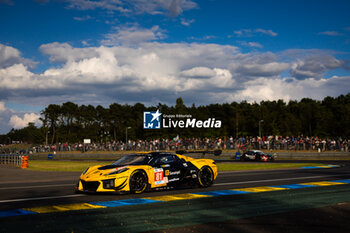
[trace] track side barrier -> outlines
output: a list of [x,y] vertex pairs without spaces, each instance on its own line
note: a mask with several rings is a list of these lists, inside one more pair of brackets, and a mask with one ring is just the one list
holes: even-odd
[[29,158],[28,156],[18,155],[13,155],[9,154],[11,155],[0,155],[0,164],[2,164],[14,166],[24,168],[28,168],[29,164]]
[[22,163],[21,168],[24,169],[29,167],[28,156],[21,156],[22,159]]

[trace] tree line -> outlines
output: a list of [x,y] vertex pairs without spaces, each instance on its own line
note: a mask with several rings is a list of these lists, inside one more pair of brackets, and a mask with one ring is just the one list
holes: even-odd
[[[186,106],[183,102],[182,98],[178,98],[174,107],[159,103],[157,106],[146,106],[140,102],[133,105],[113,103],[109,107],[86,105],[80,105],[70,102],[66,102],[61,105],[53,104],[48,105],[41,113],[42,126],[36,127],[32,122],[22,129],[13,129],[8,133],[0,136],[0,143],[6,144],[10,141],[19,141],[38,144],[42,144],[46,141],[50,144],[61,142],[77,143],[87,139],[97,142],[125,140],[127,130],[128,138],[133,139],[172,138],[178,135],[182,138],[204,138],[251,136],[259,136],[259,128],[262,135],[296,136],[300,135],[326,137],[350,137],[350,93],[336,97],[327,97],[320,101],[308,98],[304,98],[299,101],[291,101],[287,103],[283,100],[271,101],[262,101],[258,103],[249,103],[245,101],[220,104],[212,104],[204,106]],[[222,121],[222,126],[218,129],[175,128],[167,129],[143,129],[143,111],[156,111],[158,108],[162,114],[175,114],[192,115],[192,117],[201,120],[205,120],[209,118],[214,118]]]

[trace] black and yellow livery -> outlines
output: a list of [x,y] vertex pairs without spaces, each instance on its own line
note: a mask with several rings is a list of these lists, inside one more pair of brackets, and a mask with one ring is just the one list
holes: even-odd
[[171,186],[171,187],[188,184],[191,185],[197,185],[201,187],[209,187],[217,177],[217,167],[212,159],[197,159],[177,154],[165,152],[150,152],[148,153],[137,153],[127,155],[114,163],[110,165],[104,166],[99,165],[88,168],[83,172],[76,188],[78,192],[124,192],[139,193],[156,188]]

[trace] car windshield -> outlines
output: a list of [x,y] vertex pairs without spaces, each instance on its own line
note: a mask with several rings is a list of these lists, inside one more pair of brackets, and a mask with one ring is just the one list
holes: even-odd
[[115,162],[111,165],[121,166],[132,165],[144,165],[148,164],[148,163],[151,158],[149,155],[145,154],[129,154]]

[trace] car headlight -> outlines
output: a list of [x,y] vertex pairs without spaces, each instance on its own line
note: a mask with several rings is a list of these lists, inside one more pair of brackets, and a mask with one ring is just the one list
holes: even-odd
[[89,167],[85,169],[81,175],[84,175],[89,169]]
[[115,174],[119,174],[128,170],[130,169],[128,168],[123,168],[119,169],[104,175],[105,176],[114,175]]

